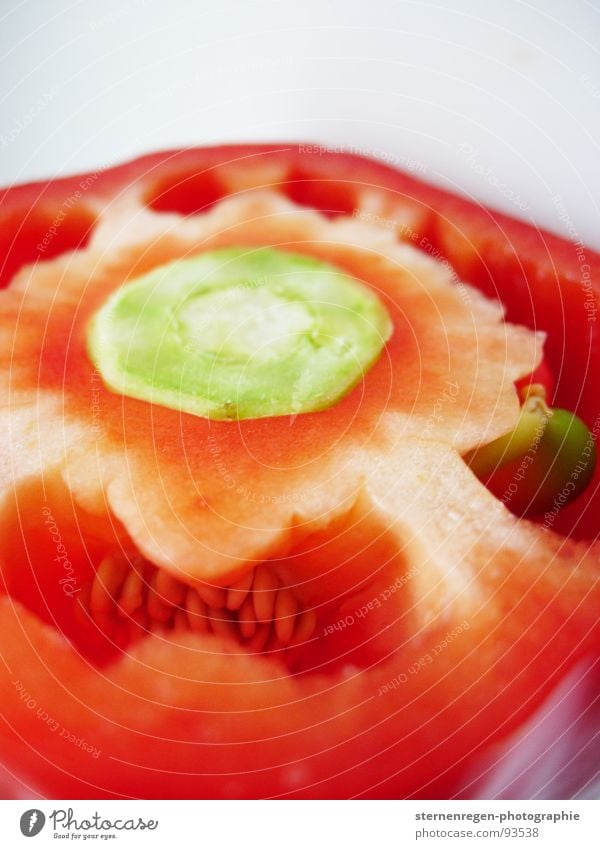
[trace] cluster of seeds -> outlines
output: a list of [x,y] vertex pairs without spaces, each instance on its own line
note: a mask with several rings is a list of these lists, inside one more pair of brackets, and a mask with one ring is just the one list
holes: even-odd
[[315,611],[303,609],[291,588],[282,586],[280,581],[269,566],[262,564],[249,571],[234,584],[224,587],[203,583],[187,584],[140,558],[131,561],[123,556],[107,556],[100,563],[90,584],[79,600],[85,615],[109,638],[117,641],[130,640],[135,632],[164,630],[189,631],[198,634],[213,634],[234,640],[252,652],[275,651],[302,644],[312,637],[316,629],[317,619]]

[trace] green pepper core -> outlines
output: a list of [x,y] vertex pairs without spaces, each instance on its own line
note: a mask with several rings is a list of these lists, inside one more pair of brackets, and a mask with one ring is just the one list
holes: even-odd
[[303,413],[329,408],[355,386],[378,358],[393,329],[387,311],[373,291],[341,269],[320,260],[275,249],[231,248],[209,252],[165,265],[120,287],[93,317],[87,336],[89,354],[108,387],[115,392],[202,417],[231,420]]

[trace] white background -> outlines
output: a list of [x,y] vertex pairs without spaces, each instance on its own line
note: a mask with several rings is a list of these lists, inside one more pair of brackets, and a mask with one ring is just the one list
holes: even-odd
[[0,183],[5,184],[95,168],[155,149],[232,140],[313,140],[360,147],[380,156],[399,159],[427,180],[458,189],[476,198],[600,248],[600,5],[597,0],[455,0],[448,2],[397,0],[195,0],[52,0],[4,0],[0,5]]

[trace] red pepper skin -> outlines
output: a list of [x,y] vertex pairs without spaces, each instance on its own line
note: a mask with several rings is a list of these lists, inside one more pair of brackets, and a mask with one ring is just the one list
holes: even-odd
[[[505,303],[509,319],[547,332],[547,357],[556,381],[554,404],[575,410],[595,433],[600,425],[600,354],[595,313],[600,275],[600,256],[585,248],[583,263],[579,249],[567,241],[443,191],[379,163],[352,155],[323,152],[317,145],[264,144],[182,150],[153,154],[105,171],[6,189],[0,195],[0,281],[5,287],[22,266],[87,244],[98,209],[135,184],[156,211],[192,214],[211,205],[227,194],[225,171],[234,164],[258,175],[259,184],[277,184],[290,199],[333,215],[373,216],[372,207],[366,205],[366,196],[376,197],[383,226],[394,228],[399,237],[452,264],[459,277]],[[553,529],[576,536],[596,536],[600,529],[600,498],[597,477],[583,497],[559,514]],[[60,696],[61,678],[46,668],[48,690]],[[14,763],[23,757],[19,742],[15,741]],[[72,795],[73,787],[64,776],[64,795]],[[82,796],[93,794],[87,785],[78,789]],[[38,767],[33,751],[28,757]],[[32,714],[32,729],[38,721]]]

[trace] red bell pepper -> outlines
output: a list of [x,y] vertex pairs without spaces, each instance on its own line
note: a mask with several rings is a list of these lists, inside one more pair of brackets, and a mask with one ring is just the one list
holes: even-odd
[[[397,544],[393,510],[410,524],[413,515],[405,497],[395,496],[385,521],[354,505],[354,524],[334,515],[326,534],[321,526],[291,539],[281,557],[322,569],[312,550],[320,547],[333,561],[338,537],[381,567],[382,582],[373,586],[337,576],[326,592],[347,596],[336,619],[327,605],[319,634],[332,637],[333,650],[319,643],[290,665],[247,653],[200,649],[192,637],[153,633],[132,645],[98,643],[87,624],[75,619],[72,604],[103,547],[107,507],[77,475],[76,462],[60,473],[61,445],[48,450],[48,474],[41,478],[35,455],[44,453],[43,419],[60,424],[65,444],[83,437],[84,428],[107,427],[107,446],[126,439],[135,487],[105,487],[106,498],[121,509],[108,514],[114,541],[126,548],[136,531],[154,480],[137,476],[136,456],[153,445],[158,465],[182,454],[172,415],[136,401],[121,407],[105,391],[82,351],[78,327],[122,280],[110,264],[111,246],[131,245],[135,273],[151,269],[166,250],[174,257],[182,216],[192,222],[218,208],[221,201],[266,190],[328,219],[380,226],[429,256],[451,265],[459,278],[504,303],[509,321],[547,332],[546,363],[555,381],[555,403],[578,412],[595,436],[600,428],[600,352],[596,322],[600,257],[592,251],[438,189],[377,162],[311,145],[279,144],[202,148],[155,154],[101,172],[5,189],[0,206],[1,280],[7,296],[0,347],[4,417],[12,431],[12,456],[3,455],[0,555],[6,595],[0,599],[1,705],[0,747],[6,768],[47,796],[73,798],[118,797],[395,796],[443,797],[455,792],[473,757],[517,728],[579,657],[598,651],[598,560],[582,541],[574,549],[572,569],[566,567],[574,540],[595,540],[600,528],[598,475],[580,499],[556,513],[550,529],[520,522],[503,511],[488,525],[494,499],[474,482],[453,451],[415,448],[425,470],[438,469],[432,491],[437,512],[446,499],[459,526],[433,529],[431,546],[472,531],[471,558],[483,536],[481,570],[413,576]],[[218,452],[222,478],[230,455],[240,464],[239,441],[264,464],[287,462],[311,426],[310,440],[333,446],[333,434],[303,415],[300,430],[257,424],[202,442],[204,452]],[[407,449],[405,467],[379,468],[370,504],[381,505],[398,479],[411,490],[421,486]],[[65,392],[64,410],[39,400],[36,433],[30,432],[23,397],[35,378],[42,391],[53,382]],[[413,577],[431,585],[415,620],[404,589]],[[378,617],[383,595],[394,596],[395,620]],[[60,587],[47,581],[48,563],[55,559],[62,570]],[[175,488],[161,509],[186,510]],[[193,441],[199,424],[184,417],[180,432]],[[347,627],[368,616],[374,632]],[[206,500],[196,508],[219,511],[225,502]],[[152,437],[143,444],[124,432],[126,427]],[[210,236],[211,244],[229,243],[224,229]],[[385,372],[379,366],[372,385],[384,387]],[[101,463],[123,463],[105,449]],[[81,288],[82,275],[89,272],[91,295]],[[488,540],[502,554],[487,558]],[[358,434],[372,426],[358,417]],[[109,421],[96,422],[98,404]],[[101,253],[93,238],[103,228]],[[186,480],[184,467],[169,482]],[[461,507],[457,492],[472,500]],[[237,500],[253,498],[241,488]],[[363,648],[373,638],[377,651]]]

